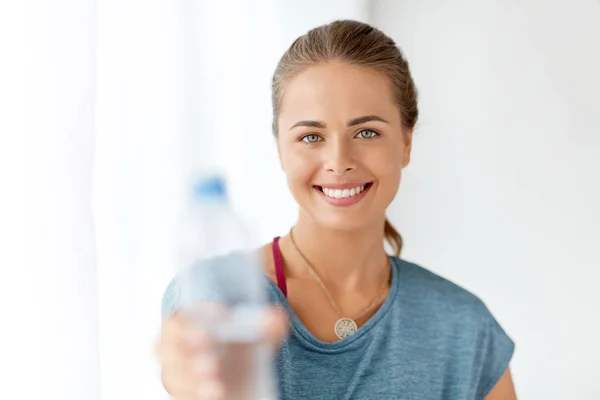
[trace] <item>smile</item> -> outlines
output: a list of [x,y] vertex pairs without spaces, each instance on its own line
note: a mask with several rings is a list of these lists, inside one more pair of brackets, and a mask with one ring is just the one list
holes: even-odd
[[347,206],[355,204],[363,198],[365,197],[373,182],[367,182],[369,183],[352,185],[347,184],[343,185],[321,186],[314,186],[315,190],[329,203],[336,206]]

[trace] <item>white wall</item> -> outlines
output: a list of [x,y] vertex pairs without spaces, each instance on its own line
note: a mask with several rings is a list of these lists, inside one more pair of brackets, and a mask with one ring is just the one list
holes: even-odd
[[600,3],[590,1],[548,2],[519,0],[506,2],[471,0],[447,2],[431,0],[409,1],[379,0],[373,14],[375,24],[393,37],[406,53],[421,95],[420,107],[422,114],[415,139],[413,160],[405,174],[403,185],[390,213],[406,239],[405,257],[414,260],[472,290],[486,302],[517,344],[513,367],[519,396],[524,399],[599,399],[597,380],[600,375],[600,292],[597,288],[600,277],[600,125]]

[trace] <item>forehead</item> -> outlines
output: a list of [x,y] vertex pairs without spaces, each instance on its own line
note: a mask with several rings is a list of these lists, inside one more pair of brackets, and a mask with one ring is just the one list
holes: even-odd
[[287,120],[301,118],[312,118],[324,120],[340,117],[344,120],[364,115],[378,115],[390,121],[395,116],[399,119],[398,108],[394,100],[391,83],[388,77],[383,73],[371,68],[334,62],[312,66],[285,82],[279,120]]

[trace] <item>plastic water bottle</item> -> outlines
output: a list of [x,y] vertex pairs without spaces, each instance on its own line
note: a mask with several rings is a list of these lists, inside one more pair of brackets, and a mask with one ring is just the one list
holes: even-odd
[[200,176],[193,184],[189,205],[182,224],[179,253],[181,269],[179,273],[179,300],[182,311],[188,312],[194,324],[211,335],[221,362],[221,376],[228,400],[268,400],[276,399],[271,350],[264,343],[264,312],[268,304],[265,282],[259,251],[247,249],[251,245],[249,232],[229,205],[224,179],[217,175]]

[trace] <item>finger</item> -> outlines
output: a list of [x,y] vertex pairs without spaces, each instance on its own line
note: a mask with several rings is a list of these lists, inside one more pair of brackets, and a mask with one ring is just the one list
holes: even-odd
[[169,393],[174,399],[181,400],[222,400],[226,397],[224,395],[225,393],[223,387],[219,381],[212,380],[199,380],[192,383],[188,381],[180,380],[172,384]]
[[169,393],[177,399],[190,397],[198,400],[203,395],[210,393],[215,396],[222,391],[220,384],[221,380],[220,367],[220,361],[217,356],[211,352],[201,351],[196,354],[192,355],[183,352],[180,350],[165,354],[162,365],[163,371],[163,382]]
[[215,352],[214,344],[207,332],[193,327],[192,320],[186,314],[178,313],[172,315],[163,325],[161,337],[156,350],[162,364],[162,377],[163,383],[168,392],[177,399],[218,399],[223,398],[223,389],[220,382],[220,375],[219,360]]
[[160,358],[163,353],[180,350],[186,353],[191,353],[209,348],[214,344],[209,334],[204,330],[194,327],[188,318],[182,314],[174,314],[167,320],[163,326],[161,337],[156,349]]

